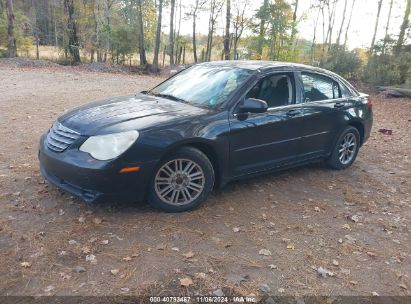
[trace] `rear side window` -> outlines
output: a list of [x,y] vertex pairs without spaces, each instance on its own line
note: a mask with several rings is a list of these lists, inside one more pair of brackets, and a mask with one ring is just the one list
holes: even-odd
[[306,73],[304,72],[300,75],[302,76],[302,80],[304,87],[304,102],[327,100],[328,99],[335,99],[340,97],[339,86],[337,82],[330,78],[318,74],[312,73]]
[[345,98],[352,97],[353,95],[349,89],[343,84],[340,84],[341,93],[341,97]]

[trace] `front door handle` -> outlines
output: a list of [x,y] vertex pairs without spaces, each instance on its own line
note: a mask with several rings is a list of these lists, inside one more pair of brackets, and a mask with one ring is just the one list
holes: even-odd
[[299,110],[291,110],[286,113],[287,115],[292,117],[297,115],[301,113]]
[[339,108],[345,106],[345,103],[340,102],[336,102],[334,105],[335,108]]

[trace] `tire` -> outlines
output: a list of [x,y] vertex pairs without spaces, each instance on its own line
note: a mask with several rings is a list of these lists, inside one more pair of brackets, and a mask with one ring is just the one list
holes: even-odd
[[159,163],[152,177],[148,192],[148,201],[151,206],[166,212],[181,212],[194,209],[207,199],[214,186],[215,176],[212,164],[205,154],[199,150],[192,147],[181,147]]
[[340,170],[350,167],[355,160],[357,156],[359,150],[360,144],[360,136],[358,130],[354,127],[348,125],[340,135],[332,152],[330,156],[327,161],[328,166],[333,169]]

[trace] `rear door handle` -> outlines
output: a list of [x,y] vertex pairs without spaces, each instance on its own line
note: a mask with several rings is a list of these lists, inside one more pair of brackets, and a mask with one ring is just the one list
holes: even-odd
[[345,106],[345,103],[340,102],[336,102],[334,105],[335,108],[339,108]]
[[301,113],[300,111],[296,110],[291,110],[286,113],[287,115],[292,117],[297,115]]

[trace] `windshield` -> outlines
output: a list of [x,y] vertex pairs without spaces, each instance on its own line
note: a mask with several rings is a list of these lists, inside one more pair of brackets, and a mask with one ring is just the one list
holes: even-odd
[[218,67],[197,65],[183,71],[153,89],[149,93],[178,101],[185,102],[195,105],[212,107],[220,104],[226,100],[229,95],[242,85],[251,73],[251,71],[243,69],[230,67]]

